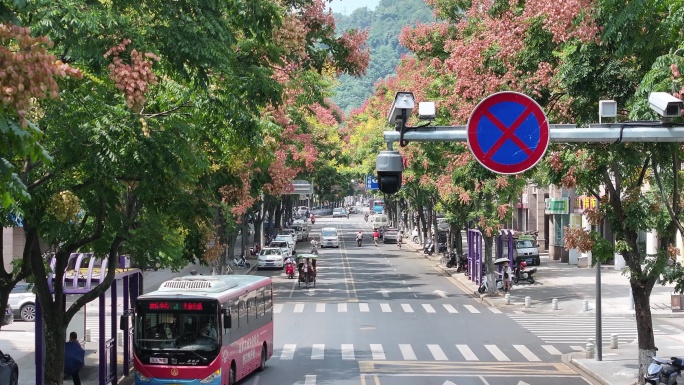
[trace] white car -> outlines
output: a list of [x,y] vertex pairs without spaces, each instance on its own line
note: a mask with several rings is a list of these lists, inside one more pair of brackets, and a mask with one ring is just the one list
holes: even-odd
[[287,241],[283,240],[275,240],[270,243],[268,247],[273,248],[278,248],[282,249],[285,254],[289,256],[294,254],[294,250],[290,248],[290,246]]
[[8,303],[13,310],[15,319],[19,318],[27,322],[34,322],[36,317],[35,310],[36,296],[32,290],[32,284],[20,282],[13,288],[9,296]]
[[331,227],[326,227],[321,230],[320,246],[321,248],[328,247],[339,247],[339,237],[338,233],[337,228]]
[[266,247],[260,251],[257,260],[257,269],[268,268],[278,268],[282,269],[284,266],[284,260],[287,258],[289,250],[278,247]]
[[292,236],[294,235],[289,235],[279,234],[281,235],[277,235],[274,241],[286,241],[292,252],[294,254],[296,246],[296,242],[294,237]]

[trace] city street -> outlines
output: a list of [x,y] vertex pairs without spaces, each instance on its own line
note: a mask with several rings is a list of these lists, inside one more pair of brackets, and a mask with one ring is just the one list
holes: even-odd
[[[319,218],[310,235],[317,237],[322,227],[335,226],[342,232],[340,249],[319,249],[318,271],[316,287],[307,289],[288,279],[281,270],[254,272],[274,278],[275,291],[275,351],[266,371],[249,376],[243,384],[417,384],[470,384],[499,385],[570,384],[587,383],[561,361],[561,355],[579,349],[573,341],[548,341],[535,335],[505,312],[485,305],[458,289],[452,280],[410,249],[399,250],[396,244],[373,245],[370,226],[361,215],[353,215],[348,219]],[[355,235],[360,228],[365,233],[362,247],[356,246]],[[297,246],[299,251],[307,251],[309,244],[301,241]]]

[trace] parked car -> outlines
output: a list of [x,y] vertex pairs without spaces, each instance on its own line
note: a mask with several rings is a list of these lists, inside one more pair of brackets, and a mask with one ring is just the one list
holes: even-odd
[[398,234],[399,234],[399,230],[396,228],[386,228],[382,233],[383,243],[389,243],[391,242],[396,243]]
[[289,255],[289,249],[283,249],[279,247],[266,247],[261,250],[257,258],[257,269],[268,268],[278,268],[282,269],[284,266],[284,261]]
[[332,216],[333,218],[340,217],[346,217],[346,210],[343,208],[334,208],[332,212]]
[[278,234],[274,240],[276,241],[280,240],[285,241],[289,244],[288,245],[294,254],[296,247],[296,235],[294,234]]
[[287,255],[291,255],[294,254],[294,250],[291,249],[290,246],[287,241],[283,240],[274,240],[267,246],[270,248],[279,248],[283,250]]
[[[5,326],[13,323],[14,319],[14,316],[13,311],[11,305],[8,304],[7,307],[5,314],[2,321],[2,325]],[[0,384],[2,384],[1,380]]]
[[27,322],[35,322],[35,309],[36,297],[32,290],[33,289],[33,285],[29,283],[21,282],[15,285],[9,296],[8,304],[12,307],[14,314],[14,318],[19,318]]
[[9,354],[5,354],[0,350],[0,385],[17,385],[18,383],[19,372],[17,363],[14,360]]

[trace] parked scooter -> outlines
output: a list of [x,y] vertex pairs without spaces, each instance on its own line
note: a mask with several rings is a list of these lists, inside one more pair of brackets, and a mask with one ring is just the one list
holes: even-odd
[[458,263],[456,257],[456,252],[454,251],[453,250],[450,254],[450,258],[446,265],[447,268],[452,268],[456,267]]
[[241,255],[239,260],[236,256],[233,261],[233,266],[247,269],[248,268],[251,266],[249,262],[247,262],[245,257],[243,256],[245,255]]
[[464,253],[462,254],[461,254],[459,258],[459,262],[457,270],[457,272],[464,272],[467,274],[468,259],[466,254]]
[[530,283],[530,284],[534,284],[535,280],[536,279],[532,276],[537,272],[537,268],[533,268],[529,270],[525,270],[526,265],[527,265],[525,261],[520,261],[515,267],[514,271],[513,278],[512,277],[514,283],[518,283],[520,281],[526,281]]
[[[478,289],[478,293],[482,294],[489,291],[489,285],[487,273],[485,268],[483,268],[482,273],[482,278],[480,287]],[[503,283],[501,279],[497,278],[495,283],[497,291],[503,291]]]
[[429,239],[425,245],[423,250],[424,254],[428,255],[432,255],[434,252],[434,247],[433,240],[431,239]]
[[681,371],[684,367],[683,361],[684,357],[673,357],[669,360],[657,357],[652,357],[652,362],[647,369],[644,379],[644,384],[660,385],[658,384],[672,385],[677,384],[677,378],[681,375]]
[[250,255],[252,256],[256,256],[260,251],[261,250],[260,245],[256,244],[254,247],[250,247],[249,250]]

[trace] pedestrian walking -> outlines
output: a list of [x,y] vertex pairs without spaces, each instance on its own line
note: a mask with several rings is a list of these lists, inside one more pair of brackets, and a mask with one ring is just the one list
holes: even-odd
[[400,232],[397,234],[396,241],[399,249],[403,248],[402,247],[402,232]]
[[65,354],[64,373],[72,376],[74,385],[81,385],[79,374],[80,369],[84,366],[84,360],[85,352],[77,338],[77,333],[72,331],[70,335],[69,341],[66,342],[65,347]]

